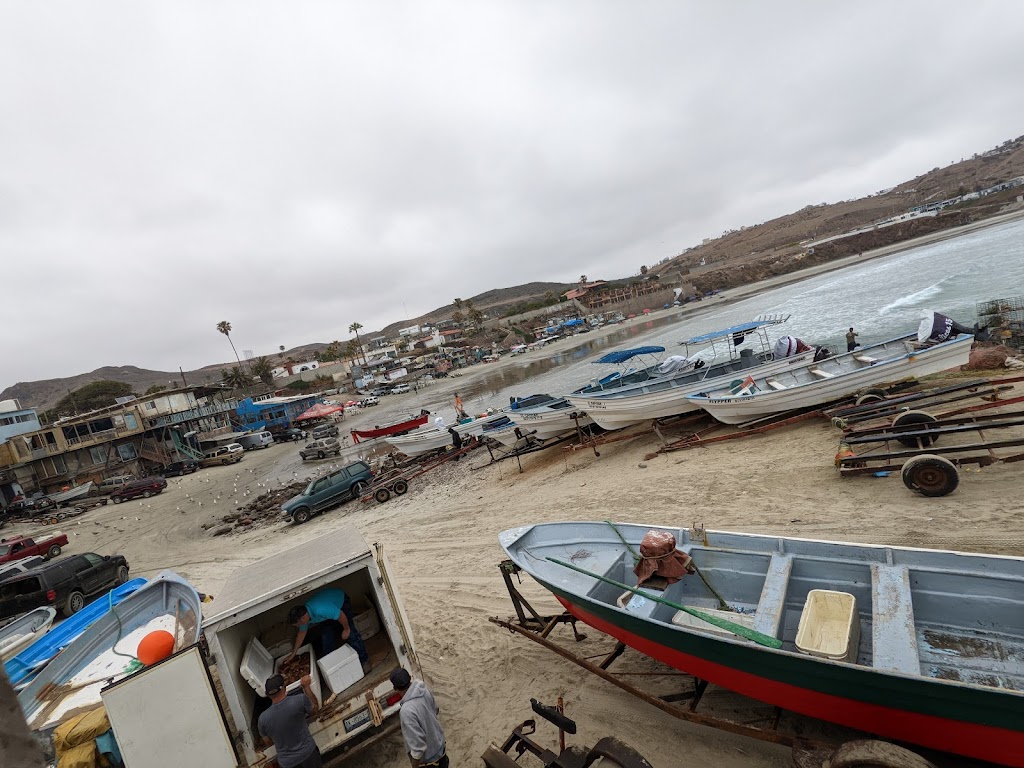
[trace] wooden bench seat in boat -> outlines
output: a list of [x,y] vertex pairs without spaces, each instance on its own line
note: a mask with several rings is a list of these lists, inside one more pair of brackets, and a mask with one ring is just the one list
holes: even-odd
[[871,357],[867,355],[855,353],[852,356],[854,360],[864,363],[869,364],[873,364],[876,362],[876,358]]
[[778,637],[783,615],[785,611],[785,604],[793,562],[792,556],[778,553],[774,553],[771,558],[754,616],[753,629],[773,637]]
[[770,377],[765,380],[765,382],[771,389],[780,391],[787,389],[787,386],[783,384],[774,378]]
[[920,661],[914,617],[909,572],[908,566],[899,565],[871,564],[872,622],[872,664],[873,668],[891,670],[916,675],[920,675]]
[[834,374],[828,373],[828,372],[816,367],[808,369],[811,374],[820,378],[825,379],[829,379],[834,377]]

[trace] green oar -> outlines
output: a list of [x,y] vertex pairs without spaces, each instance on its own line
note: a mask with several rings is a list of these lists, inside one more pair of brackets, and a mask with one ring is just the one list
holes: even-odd
[[782,642],[776,638],[727,620],[712,616],[699,610],[680,605],[645,592],[617,581],[605,577],[552,557],[546,557],[547,560],[598,580],[691,615],[701,620],[756,643],[768,647],[778,649],[782,647]]

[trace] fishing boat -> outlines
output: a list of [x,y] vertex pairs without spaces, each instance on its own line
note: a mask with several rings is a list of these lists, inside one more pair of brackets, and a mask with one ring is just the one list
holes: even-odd
[[514,563],[551,591],[570,614],[641,652],[689,674],[769,704],[889,738],[1006,765],[1024,767],[1024,558],[667,527],[679,551],[690,557],[696,572],[668,586],[638,585],[633,569],[637,551],[651,526],[600,522],[565,522],[520,527],[501,532],[498,540]]
[[68,504],[75,500],[89,495],[92,491],[95,485],[93,481],[89,481],[81,485],[77,485],[66,490],[60,492],[48,494],[48,497],[59,506]]
[[128,676],[143,667],[137,658],[139,644],[151,631],[164,630],[174,636],[174,650],[179,650],[198,642],[202,620],[201,600],[192,585],[175,573],[166,570],[133,593],[95,622],[39,673],[17,696],[30,729],[48,731],[71,714],[100,702],[100,690],[111,682]]
[[536,439],[531,430],[525,429],[508,418],[508,414],[517,411],[525,410],[539,405],[547,404],[563,398],[544,393],[531,395],[527,397],[514,397],[510,399],[510,404],[501,410],[507,417],[505,422],[486,425],[481,434],[481,438],[492,441],[506,449],[516,449],[532,443],[543,442]]
[[56,615],[56,610],[51,607],[41,607],[26,613],[12,622],[0,628],[0,660],[5,662],[19,653],[48,631],[51,626]]
[[[452,444],[452,437],[447,428],[431,426],[421,428],[403,435],[385,437],[386,442],[404,454],[411,457],[422,455],[443,449]],[[452,425],[463,440],[481,435],[487,426],[508,423],[508,417],[504,412],[480,417]]]
[[692,404],[707,411],[718,421],[728,424],[741,424],[792,410],[818,406],[884,383],[941,372],[967,363],[974,338],[971,334],[959,333],[939,343],[920,343],[918,334],[911,334],[860,348],[818,361],[806,361],[802,364],[782,371],[757,371],[727,388],[705,391],[686,397]]
[[680,342],[686,348],[685,355],[669,357],[659,365],[650,367],[626,377],[586,387],[566,396],[575,408],[585,411],[601,428],[615,430],[639,423],[698,410],[699,406],[687,400],[687,396],[705,390],[714,380],[753,372],[766,373],[785,370],[812,359],[817,351],[811,347],[787,357],[778,356],[768,334],[768,329],[788,321],[789,315],[758,318],[750,322],[705,334]]
[[62,622],[4,663],[4,670],[13,686],[18,689],[25,687],[40,670],[100,618],[108,613],[112,606],[116,606],[147,583],[145,578],[135,578],[117,587]]
[[427,423],[430,414],[425,411],[419,415],[382,427],[377,426],[373,429],[367,430],[351,430],[353,441],[355,443],[365,440],[388,436],[405,434]]

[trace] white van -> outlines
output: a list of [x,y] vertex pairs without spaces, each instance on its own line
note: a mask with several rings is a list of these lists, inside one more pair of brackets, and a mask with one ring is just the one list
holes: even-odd
[[[290,651],[296,629],[287,624],[288,611],[323,588],[341,588],[349,598],[373,668],[364,676],[358,662],[335,667],[330,660],[347,646],[310,665],[314,691],[319,690],[320,714],[310,725],[311,735],[327,759],[331,750],[354,751],[399,732],[399,697],[388,677],[397,665],[422,678],[409,623],[380,544],[369,545],[355,528],[348,526],[235,570],[211,604],[205,606],[202,633],[209,653],[199,643],[104,689],[103,698],[111,693],[131,706],[107,708],[127,768],[161,768],[192,764],[206,768],[266,767],[275,749],[263,746],[255,724],[270,702],[258,692],[275,661]],[[211,671],[215,665],[219,686],[214,686]]]
[[269,431],[262,431],[239,436],[237,444],[245,450],[254,450],[260,448],[266,448],[274,442],[273,437]]

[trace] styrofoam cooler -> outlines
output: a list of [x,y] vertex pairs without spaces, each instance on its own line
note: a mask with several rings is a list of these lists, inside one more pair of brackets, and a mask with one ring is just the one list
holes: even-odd
[[[287,650],[275,659],[256,637],[252,637],[247,644],[240,667],[240,672],[244,678],[257,693],[260,697],[265,697],[265,682],[278,668],[282,659],[287,655]],[[307,644],[300,647],[297,652],[297,656],[308,654],[310,658],[310,669],[311,687],[318,700],[322,702],[321,691],[321,684],[317,661],[311,645]],[[301,686],[301,681],[297,680],[287,686],[287,691],[293,691]]]
[[317,665],[320,673],[327,681],[332,692],[340,693],[364,677],[362,666],[355,650],[350,645],[344,645],[340,648],[326,655],[317,661]]

